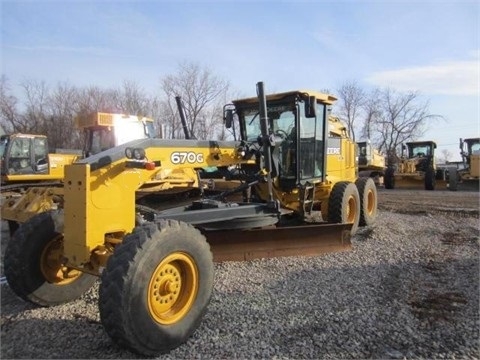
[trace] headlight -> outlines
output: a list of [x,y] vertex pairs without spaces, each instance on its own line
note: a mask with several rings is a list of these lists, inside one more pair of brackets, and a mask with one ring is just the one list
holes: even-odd
[[145,159],[145,150],[141,148],[134,148],[133,151],[133,158],[136,160],[141,160]]

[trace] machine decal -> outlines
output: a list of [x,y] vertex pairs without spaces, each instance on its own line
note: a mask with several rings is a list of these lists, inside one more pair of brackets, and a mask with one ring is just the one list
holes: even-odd
[[329,138],[328,141],[327,155],[340,155],[341,153],[341,140],[336,138]]
[[203,163],[204,161],[203,153],[187,152],[173,152],[170,157],[171,162],[174,164],[178,164],[191,163],[189,164],[198,163]]

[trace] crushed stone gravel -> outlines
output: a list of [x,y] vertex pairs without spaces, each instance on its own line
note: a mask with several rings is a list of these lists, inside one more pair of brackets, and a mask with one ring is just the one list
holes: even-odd
[[[199,328],[187,342],[159,359],[191,359],[195,358],[224,359],[268,358],[273,359],[404,359],[480,359],[479,274],[479,228],[478,215],[453,211],[437,213],[406,214],[382,210],[374,227],[361,229],[353,239],[353,250],[314,257],[290,257],[215,264],[215,279],[213,295],[208,311]],[[76,301],[51,308],[41,308],[25,303],[15,296],[6,285],[1,286],[1,359],[21,358],[104,359],[138,358],[138,356],[114,345],[103,330],[97,308],[98,284]]]

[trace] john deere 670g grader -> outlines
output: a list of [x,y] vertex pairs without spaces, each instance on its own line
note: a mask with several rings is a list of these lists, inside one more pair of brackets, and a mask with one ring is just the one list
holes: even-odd
[[[357,179],[355,146],[340,123],[329,126],[329,107],[336,99],[328,94],[306,91],[294,91],[266,96],[261,81],[257,86],[257,97],[235,101],[225,109],[225,124],[231,128],[238,118],[237,132],[241,139],[233,141],[174,140],[146,139],[133,141],[96,154],[65,167],[63,208],[39,214],[22,223],[9,242],[5,255],[5,275],[12,290],[23,299],[42,306],[50,306],[74,300],[82,295],[100,276],[99,307],[102,324],[114,342],[137,353],[150,356],[169,351],[186,341],[199,325],[209,303],[213,286],[213,261],[235,260],[288,255],[310,255],[346,248],[357,226],[373,224],[377,209],[377,193],[371,178]],[[197,200],[186,206],[177,206],[164,210],[135,205],[135,193],[144,183],[174,171],[200,170],[208,167],[215,167],[240,185],[227,193]],[[225,201],[234,190],[243,194],[243,202]]]

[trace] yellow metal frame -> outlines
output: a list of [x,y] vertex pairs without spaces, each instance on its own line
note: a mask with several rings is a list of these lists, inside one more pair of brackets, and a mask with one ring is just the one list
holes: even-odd
[[[105,241],[110,236],[115,239],[120,239],[127,233],[131,232],[135,225],[135,193],[143,184],[155,181],[164,174],[173,175],[168,169],[176,169],[176,172],[183,171],[183,178],[189,173],[193,186],[198,186],[198,178],[194,182],[195,169],[204,167],[233,165],[247,162],[237,154],[235,146],[221,145],[215,142],[190,140],[191,147],[176,147],[174,141],[166,141],[164,147],[150,147],[145,149],[147,158],[161,163],[161,167],[151,170],[136,168],[126,168],[126,157],[92,172],[89,162],[85,161],[75,163],[66,168],[64,187],[65,197],[65,255],[71,264],[81,267],[88,263],[91,252],[103,246]],[[172,153],[186,154],[196,152],[201,162],[180,164],[172,163]],[[170,186],[166,180],[164,186]]]

